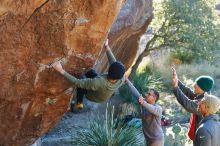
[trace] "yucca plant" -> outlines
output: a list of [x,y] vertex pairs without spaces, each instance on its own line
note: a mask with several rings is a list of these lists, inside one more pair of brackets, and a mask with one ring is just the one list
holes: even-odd
[[[138,71],[132,80],[132,81],[134,85],[141,94],[144,94],[149,88],[153,88],[160,92],[161,90],[162,92],[165,88],[164,83],[163,85],[162,79],[154,74],[153,73],[151,68],[149,67],[151,66],[146,66],[142,69],[139,70],[141,71]],[[128,88],[127,86],[123,86],[120,90],[120,94],[125,101],[125,102],[130,103],[132,103],[136,108],[137,106],[137,99],[131,95],[131,93]]]
[[132,126],[127,126],[118,116],[115,120],[113,116],[114,114],[114,106],[112,110],[108,110],[108,106],[106,109],[106,114],[104,119],[103,120],[100,116],[97,120],[90,122],[88,128],[83,129],[81,128],[77,128],[76,130],[76,134],[74,135],[71,143],[75,146],[135,146],[139,146],[143,145],[143,138],[142,140],[141,135],[142,133],[141,128],[136,128]]

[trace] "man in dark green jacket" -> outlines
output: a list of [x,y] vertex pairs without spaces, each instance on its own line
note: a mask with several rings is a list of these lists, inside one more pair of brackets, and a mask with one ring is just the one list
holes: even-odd
[[214,82],[213,78],[209,76],[201,76],[196,79],[193,87],[194,89],[194,91],[187,87],[180,81],[178,79],[176,71],[174,68],[172,68],[173,72],[173,77],[172,81],[173,87],[173,92],[176,97],[177,101],[182,105],[184,109],[191,113],[190,124],[188,132],[188,135],[191,140],[193,140],[195,146],[195,142],[194,141],[196,129],[198,128],[199,124],[202,119],[202,115],[198,112],[198,102],[202,100],[205,92],[209,92],[212,89]]
[[107,39],[104,46],[106,49],[107,56],[110,66],[107,74],[103,74],[99,75],[94,71],[90,71],[85,75],[88,75],[84,77],[87,77],[82,79],[77,79],[77,78],[71,75],[63,69],[61,64],[58,62],[53,64],[53,68],[60,73],[77,88],[77,94],[76,109],[82,109],[83,107],[83,96],[85,95],[88,100],[95,102],[102,102],[104,101],[112,95],[116,89],[117,89],[124,84],[125,80],[124,76],[125,70],[125,69],[124,65],[120,62],[116,61],[116,60],[108,44],[108,40]]

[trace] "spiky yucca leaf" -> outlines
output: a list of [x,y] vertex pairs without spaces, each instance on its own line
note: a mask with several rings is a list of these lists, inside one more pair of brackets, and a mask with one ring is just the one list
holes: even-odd
[[105,119],[103,120],[100,118],[96,119],[98,120],[92,121],[90,122],[88,128],[85,129],[79,128],[76,129],[76,133],[73,138],[72,143],[75,146],[135,146],[139,146],[143,145],[143,139],[141,139],[141,136],[142,132],[141,128],[137,128],[132,126],[128,126],[128,125],[123,123],[119,118],[114,119],[113,116],[113,112],[107,112],[106,115]]

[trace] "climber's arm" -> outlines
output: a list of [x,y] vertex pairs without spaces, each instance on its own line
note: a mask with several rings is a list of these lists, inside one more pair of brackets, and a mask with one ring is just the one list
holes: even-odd
[[106,53],[110,66],[112,63],[117,61],[114,55],[111,50],[111,47],[110,49],[108,42],[108,38],[105,42],[104,46],[106,49]]

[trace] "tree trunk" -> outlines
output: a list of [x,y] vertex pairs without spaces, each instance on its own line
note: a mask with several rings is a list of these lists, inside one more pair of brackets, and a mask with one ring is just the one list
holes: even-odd
[[154,47],[153,46],[156,40],[160,37],[163,37],[159,35],[157,35],[160,30],[161,32],[163,28],[164,30],[167,20],[165,20],[160,28],[156,34],[155,32],[151,40],[148,41],[143,52],[140,54],[135,62],[136,63],[132,66],[130,76],[128,76],[132,79],[135,75],[136,74],[136,70],[137,70],[140,63],[142,62],[143,58],[149,55],[151,50],[155,50],[161,48],[163,46],[167,46],[164,44],[162,44],[158,46]]
[[144,57],[149,55],[150,53],[150,49],[149,49],[156,40],[157,39],[157,35],[154,35],[152,39],[149,41],[148,42],[146,45],[146,46],[143,52],[140,54],[135,62],[136,63],[132,66],[130,76],[128,76],[132,79],[135,75],[136,73],[136,69],[137,70],[139,65],[142,61]]

